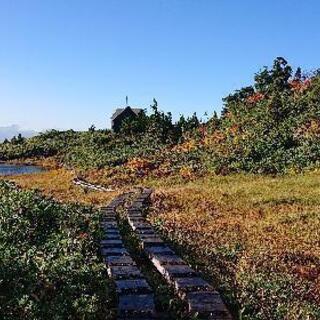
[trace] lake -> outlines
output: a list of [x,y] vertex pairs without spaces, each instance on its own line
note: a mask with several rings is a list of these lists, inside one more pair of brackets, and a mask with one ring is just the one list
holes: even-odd
[[36,166],[28,165],[20,165],[12,164],[0,163],[0,176],[6,176],[15,175],[28,174],[42,172],[43,170],[43,168]]

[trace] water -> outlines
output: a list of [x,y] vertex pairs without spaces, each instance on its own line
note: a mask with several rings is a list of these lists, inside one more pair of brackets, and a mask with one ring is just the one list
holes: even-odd
[[11,164],[0,163],[0,176],[4,176],[17,175],[26,174],[37,173],[42,171],[44,170],[40,167],[36,166],[19,165]]

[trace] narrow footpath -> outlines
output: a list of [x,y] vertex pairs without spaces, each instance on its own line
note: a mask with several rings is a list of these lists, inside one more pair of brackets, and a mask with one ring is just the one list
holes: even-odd
[[101,208],[103,215],[101,225],[104,231],[104,238],[101,242],[101,253],[104,258],[110,278],[114,280],[118,304],[118,319],[168,319],[163,312],[159,312],[156,304],[154,291],[141,270],[145,269],[143,265],[138,265],[130,255],[129,251],[125,247],[119,227],[120,219],[118,210],[122,209],[122,219],[126,220],[133,238],[137,240],[139,247],[147,263],[151,264],[167,286],[181,302],[185,309],[189,319],[233,320],[221,298],[219,293],[167,245],[156,233],[153,227],[145,219],[144,212],[148,207],[152,190],[144,189],[136,193],[126,193],[117,197],[106,207]]

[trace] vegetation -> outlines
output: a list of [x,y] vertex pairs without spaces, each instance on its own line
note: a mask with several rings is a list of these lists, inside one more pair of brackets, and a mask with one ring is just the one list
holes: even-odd
[[215,168],[222,169],[226,168],[235,171],[239,170],[262,173],[281,173],[291,169],[298,170],[308,167],[314,167],[319,165],[320,147],[319,141],[320,125],[320,71],[307,75],[303,75],[300,68],[293,74],[292,69],[283,58],[276,58],[271,70],[265,68],[255,76],[255,81],[254,85],[240,90],[224,99],[225,105],[222,118],[222,128],[214,133],[216,139],[211,146]]
[[279,177],[272,177],[249,175],[209,176],[187,183],[182,179],[165,179],[148,181],[157,190],[153,200],[153,206],[149,218],[159,231],[178,248],[185,258],[213,282],[229,303],[239,314],[240,319],[257,319],[261,320],[280,319],[307,319],[311,320],[320,319],[320,255],[319,232],[320,226],[319,173]]
[[113,167],[121,165],[132,159],[149,155],[156,155],[164,146],[176,144],[180,139],[184,128],[189,127],[196,126],[198,122],[196,115],[189,119],[182,117],[178,123],[174,124],[170,113],[166,114],[162,112],[158,111],[157,103],[154,99],[154,103],[151,107],[152,112],[148,117],[143,111],[138,118],[124,123],[121,133],[117,134],[107,130],[96,130],[92,125],[87,132],[76,132],[72,130],[64,131],[60,131],[52,130],[38,135],[29,139],[13,139],[9,144],[8,142],[0,144],[0,160],[12,160],[19,159],[55,157],[57,161],[67,166],[77,167],[81,169]]
[[15,176],[11,176],[9,179],[24,189],[32,189],[37,191],[41,191],[41,193],[60,202],[67,203],[75,203],[87,205],[104,205],[115,197],[119,191],[109,192],[94,192],[78,187],[73,182],[77,175],[72,171],[61,168],[59,169],[53,169],[34,174]]
[[0,182],[0,315],[1,319],[93,319],[107,319],[112,317],[110,285],[105,272],[104,265],[100,260],[98,252],[99,226],[99,213],[88,207],[77,205],[63,205],[47,199],[34,192],[22,191],[5,182]]
[[[59,168],[32,176],[11,178],[24,188],[36,188],[60,201],[88,204],[104,204],[116,194],[99,194],[82,190],[72,184],[73,177],[80,176],[89,181],[122,190],[136,184],[150,185],[157,189],[149,219],[167,239],[197,268],[215,284],[241,319],[320,319],[320,252],[319,237],[320,219],[319,182],[320,136],[320,71],[304,74],[299,67],[295,72],[283,58],[277,58],[270,69],[265,67],[255,75],[253,85],[240,89],[223,99],[224,105],[220,118],[215,113],[205,124],[194,115],[186,119],[183,115],[175,123],[170,113],[161,112],[155,99],[149,113],[143,111],[137,118],[126,121],[118,134],[91,126],[87,132],[63,131],[52,130],[29,139],[20,136],[0,144],[0,160],[22,161],[40,159],[41,163],[55,163]],[[0,292],[9,292],[0,296],[0,311],[6,319],[26,317],[41,318],[55,314],[60,318],[102,318],[110,316],[107,310],[109,305],[101,302],[110,288],[97,254],[95,241],[99,235],[97,222],[99,213],[87,206],[58,204],[33,192],[22,191],[2,182],[0,188],[0,262]],[[106,299],[112,300],[109,291]]]
[[117,135],[107,130],[96,130],[93,125],[87,132],[76,132],[72,130],[61,132],[53,130],[29,139],[15,138],[10,142],[0,144],[0,159],[5,160],[55,156],[60,163],[80,169],[97,168],[116,168],[137,161],[147,161],[149,171],[156,170],[155,175],[169,175],[173,172],[201,173],[211,171],[224,174],[230,172],[281,173],[318,167],[320,155],[320,71],[304,75],[299,67],[295,73],[284,58],[277,58],[270,70],[266,67],[256,74],[253,86],[243,88],[225,98],[220,120],[216,114],[206,123],[201,124],[196,115],[186,119],[182,116],[175,124],[170,113],[166,114],[159,111],[156,99],[151,107],[150,116],[143,112],[137,118],[126,121]]

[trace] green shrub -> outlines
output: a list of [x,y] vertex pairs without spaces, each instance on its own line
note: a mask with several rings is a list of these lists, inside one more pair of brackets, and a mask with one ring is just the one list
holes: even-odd
[[90,208],[77,205],[62,205],[42,197],[35,192],[21,191],[5,182],[0,182],[0,319],[105,319],[111,316],[111,293],[104,266],[99,257],[98,242],[100,236],[99,227],[99,213]]

